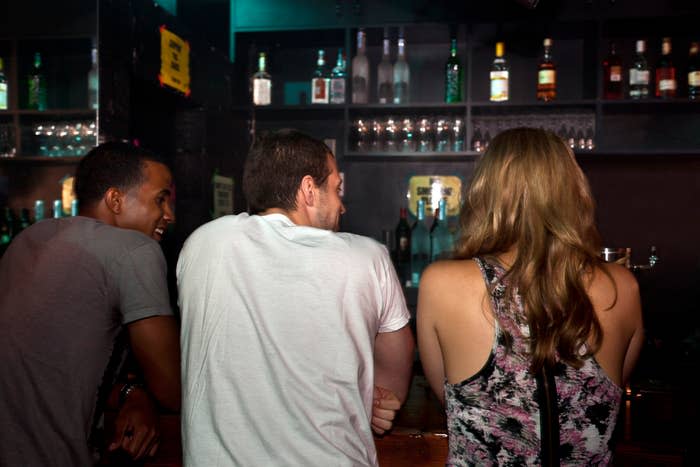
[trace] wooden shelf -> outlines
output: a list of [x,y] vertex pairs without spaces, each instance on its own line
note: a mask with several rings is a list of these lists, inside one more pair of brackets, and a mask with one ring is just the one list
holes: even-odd
[[40,156],[16,156],[14,157],[0,157],[0,164],[42,163],[55,164],[73,164],[79,162],[83,156],[60,156],[56,157]]

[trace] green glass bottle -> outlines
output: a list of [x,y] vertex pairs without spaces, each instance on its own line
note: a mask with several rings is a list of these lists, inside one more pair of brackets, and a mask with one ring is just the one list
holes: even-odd
[[2,58],[0,58],[0,110],[8,110],[8,84],[7,79],[4,72],[4,64]]
[[419,285],[420,277],[424,269],[428,266],[430,258],[430,234],[428,228],[425,223],[425,200],[419,199],[417,205],[417,220],[412,229],[410,245],[411,247],[411,286],[416,287]]
[[454,242],[453,236],[448,227],[447,216],[446,201],[444,198],[439,201],[438,215],[434,229],[431,232],[431,262],[448,257],[452,251]]
[[445,75],[445,103],[455,103],[463,101],[463,67],[457,55],[457,39],[453,38],[451,41],[450,56],[446,62]]
[[27,108],[30,109],[43,111],[47,109],[47,95],[46,78],[43,69],[41,56],[38,51],[34,56],[33,68],[28,76],[28,95]]

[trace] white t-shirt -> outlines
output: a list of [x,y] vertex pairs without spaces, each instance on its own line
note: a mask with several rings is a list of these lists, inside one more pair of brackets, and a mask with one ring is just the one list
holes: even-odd
[[370,238],[295,225],[284,215],[251,216],[242,214],[218,219],[198,228],[184,244],[177,267],[182,327],[181,336],[183,392],[182,425],[184,463],[188,466],[370,466],[378,464],[370,424],[374,377],[373,350],[376,333],[400,330],[410,319],[402,291],[385,247]]

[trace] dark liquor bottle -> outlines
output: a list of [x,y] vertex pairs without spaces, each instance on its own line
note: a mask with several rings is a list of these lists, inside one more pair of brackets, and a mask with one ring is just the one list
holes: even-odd
[[30,109],[43,111],[47,109],[47,92],[46,79],[42,65],[42,59],[40,53],[36,52],[34,56],[33,68],[28,77],[28,95],[27,108]]
[[453,38],[451,41],[450,54],[445,66],[445,103],[455,103],[463,101],[463,68],[457,54],[457,39]]
[[689,53],[688,72],[688,95],[689,99],[696,100],[700,99],[700,44],[697,42],[691,42]]
[[395,231],[395,256],[398,275],[401,283],[405,284],[408,280],[410,283],[411,242],[411,228],[407,220],[407,208],[400,208],[400,218]]
[[444,198],[439,201],[439,207],[436,211],[436,221],[431,232],[431,261],[435,261],[446,258],[452,251],[454,242],[452,233],[449,230],[447,219],[447,208],[446,201]]
[[616,45],[614,42],[610,42],[610,47],[608,56],[603,60],[603,95],[605,99],[620,99],[623,97],[622,74],[622,58],[617,54]]
[[425,222],[425,203],[423,199],[419,199],[417,205],[417,220],[413,227],[411,234],[411,283],[413,287],[418,287],[422,272],[429,263],[430,255],[430,234]]
[[646,40],[636,40],[636,54],[632,66],[629,71],[629,97],[632,99],[643,99],[648,98],[649,94],[650,73],[645,55],[646,47]]
[[543,54],[538,65],[537,94],[537,99],[543,101],[550,101],[556,99],[557,92],[556,91],[557,84],[556,73],[556,66],[552,58],[551,48],[552,48],[552,38],[545,38],[543,42]]
[[665,37],[662,42],[662,55],[658,62],[656,69],[656,97],[665,98],[674,98],[676,95],[677,84],[675,75],[676,71],[675,67],[672,62],[671,55],[671,38]]

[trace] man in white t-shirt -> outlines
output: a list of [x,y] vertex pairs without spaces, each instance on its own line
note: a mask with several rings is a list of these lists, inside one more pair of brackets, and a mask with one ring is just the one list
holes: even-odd
[[197,229],[185,243],[178,262],[177,272],[182,320],[181,333],[183,391],[182,425],[184,465],[190,466],[376,466],[377,457],[372,430],[380,434],[391,427],[395,413],[406,398],[412,368],[414,343],[404,296],[386,249],[372,239],[347,233],[336,233],[344,207],[339,194],[342,185],[333,154],[323,143],[296,131],[284,130],[266,135],[254,144],[245,163],[243,188],[254,215],[224,216]]

